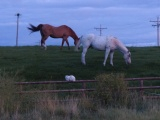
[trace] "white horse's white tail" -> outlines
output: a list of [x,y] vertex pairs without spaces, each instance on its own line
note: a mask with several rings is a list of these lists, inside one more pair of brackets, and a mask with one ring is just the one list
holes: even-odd
[[82,35],[79,39],[79,40],[75,47],[75,51],[79,51],[79,48],[81,43]]

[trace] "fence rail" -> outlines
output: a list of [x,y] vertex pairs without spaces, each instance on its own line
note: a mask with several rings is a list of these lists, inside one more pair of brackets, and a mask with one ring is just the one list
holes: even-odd
[[[78,80],[73,82],[69,81],[48,81],[32,82],[17,82],[14,84],[20,86],[20,91],[16,93],[23,94],[25,94],[30,93],[28,94],[35,93],[57,93],[64,92],[62,93],[67,92],[82,92],[82,95],[85,96],[86,94],[85,92],[89,91],[93,91],[96,89],[94,88],[87,88],[87,83],[95,83],[98,81],[94,80]],[[28,85],[38,85],[43,84],[41,85],[50,84],[67,84],[70,83],[80,83],[82,84],[81,88],[72,89],[71,87],[71,89],[55,90],[41,90],[29,91],[25,91],[23,90],[23,86]],[[139,86],[132,87],[128,87],[128,90],[139,90],[141,95],[143,96],[144,94],[144,90],[147,89],[160,89],[160,86],[144,86],[144,81],[150,81],[159,80],[160,82],[160,77],[144,77],[142,78],[125,78],[124,80],[129,82],[132,81],[137,81],[139,82]]]
[[[23,94],[27,94],[42,93],[57,93],[72,92],[76,92],[80,93],[81,92],[84,98],[86,96],[86,92],[89,91],[93,91],[96,89],[92,88],[88,89],[86,84],[89,83],[93,83],[98,81],[94,80],[78,80],[73,82],[71,81],[48,81],[32,82],[17,82],[14,84],[20,86],[20,91],[16,93]],[[70,83],[72,84],[73,83],[77,84],[75,83],[80,83],[82,84],[81,88],[72,89],[71,87],[71,89],[55,90],[42,90],[28,91],[24,91],[23,88],[24,85],[38,85],[43,84],[41,85],[50,84],[55,84],[53,85],[60,84],[69,84]]]

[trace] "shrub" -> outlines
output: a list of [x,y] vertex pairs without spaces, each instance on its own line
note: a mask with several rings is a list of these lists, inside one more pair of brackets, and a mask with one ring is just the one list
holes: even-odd
[[116,107],[124,105],[127,103],[127,98],[128,94],[127,89],[127,85],[125,81],[124,80],[124,74],[110,73],[112,74],[103,74],[96,76],[95,80],[96,79],[98,81],[96,87],[95,97],[103,104]]
[[[17,94],[16,93],[16,88],[14,83],[16,78],[17,77],[13,76],[12,77],[7,74],[9,73],[2,72],[4,73],[0,73],[0,114],[2,114],[7,118],[7,115],[8,117],[10,113],[11,114],[17,112],[18,112],[19,108],[19,103],[18,99],[19,99]],[[8,116],[7,114],[3,114],[5,113],[8,113]]]

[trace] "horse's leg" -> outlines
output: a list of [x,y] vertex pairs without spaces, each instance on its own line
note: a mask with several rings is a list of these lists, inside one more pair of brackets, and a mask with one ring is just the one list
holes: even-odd
[[105,56],[103,64],[105,67],[107,59],[110,52],[110,48],[107,47],[105,52]]
[[85,65],[86,65],[85,56],[88,48],[86,47],[87,48],[83,48],[83,51],[81,57],[81,62]]
[[41,42],[41,46],[45,48],[46,51],[47,47],[45,44],[45,40],[49,37],[47,35],[46,37],[42,37]]
[[65,35],[63,37],[62,44],[60,49],[62,50],[62,48],[64,44],[64,42],[66,42],[68,46],[68,49],[70,49],[69,43],[67,38],[69,37]]
[[69,51],[70,49],[69,43],[67,38],[66,41],[66,42],[68,46]]
[[60,48],[62,51],[63,44],[64,46],[64,41],[66,40],[62,39],[62,43]]
[[110,54],[110,63],[113,67],[113,59],[114,51],[111,51]]

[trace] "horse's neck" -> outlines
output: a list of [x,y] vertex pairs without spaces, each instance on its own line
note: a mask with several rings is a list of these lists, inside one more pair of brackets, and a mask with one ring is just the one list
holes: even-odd
[[115,42],[117,43],[117,49],[119,49],[121,53],[125,54],[126,52],[127,54],[128,50],[124,45],[124,44],[119,41]]
[[78,37],[74,31],[70,28],[71,32],[71,35],[70,36],[75,40],[79,39],[78,38]]
[[79,39],[77,35],[75,33],[75,36],[71,37],[75,40]]
[[75,40],[79,39],[78,38],[78,37],[75,33],[70,36]]

